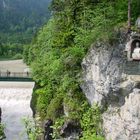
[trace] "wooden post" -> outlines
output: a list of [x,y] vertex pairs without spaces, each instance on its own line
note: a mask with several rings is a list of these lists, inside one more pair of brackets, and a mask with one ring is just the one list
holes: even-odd
[[132,32],[131,31],[131,0],[128,0],[128,33]]

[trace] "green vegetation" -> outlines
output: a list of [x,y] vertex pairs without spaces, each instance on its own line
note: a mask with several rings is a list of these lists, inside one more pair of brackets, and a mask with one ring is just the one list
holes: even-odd
[[20,53],[22,54],[23,50],[23,44],[27,44],[30,43],[33,37],[36,33],[39,28],[45,23],[47,22],[50,16],[50,12],[48,8],[49,5],[51,0],[38,0],[40,1],[34,0],[0,0],[0,55],[4,57],[7,56],[7,58],[12,58],[15,54]]
[[21,60],[22,56],[23,50],[23,45],[21,44],[0,44],[0,60],[15,59],[20,58]]
[[[33,102],[34,108],[40,115],[41,119],[52,119],[56,125],[53,126],[58,129],[63,122],[69,120],[74,120],[80,123],[83,130],[83,136],[80,140],[100,140],[104,139],[102,133],[101,126],[101,110],[97,105],[91,109],[80,87],[81,83],[81,64],[82,60],[86,53],[92,43],[96,43],[96,41],[107,41],[112,42],[115,40],[117,40],[115,30],[121,28],[119,27],[127,28],[127,0],[114,0],[116,1],[108,0],[93,0],[95,1],[87,0],[69,0],[65,1],[59,0],[53,0],[51,6],[53,14],[51,18],[47,24],[40,30],[37,36],[33,40],[31,45],[27,45],[24,51],[24,59],[27,64],[30,64],[33,71],[33,77],[36,82],[37,86],[33,96],[35,101]],[[132,13],[133,17],[132,22],[133,26],[135,24],[134,22],[140,13],[139,9],[140,1],[136,0],[132,2]],[[69,115],[66,118],[64,111],[67,111]],[[56,130],[55,136],[60,134]]]
[[53,130],[52,138],[54,139],[58,139],[62,137],[60,137],[60,132],[61,128],[64,123],[64,118],[59,118],[54,122],[56,123],[52,126]]
[[5,138],[4,129],[5,128],[3,124],[0,124],[0,140],[3,140]]
[[38,120],[33,120],[29,118],[23,118],[23,120],[22,120],[25,127],[25,132],[28,136],[28,140],[37,140],[37,138],[41,135],[42,131],[40,128],[39,124],[35,124],[36,121],[39,121],[39,117],[38,119],[37,117]]
[[83,129],[83,137],[79,140],[103,140],[105,139],[101,136],[103,135],[102,133],[101,124],[102,126],[101,112],[100,108],[96,105],[92,106],[94,107],[88,108],[88,109],[83,115],[83,116],[81,120],[81,126]]
[[50,15],[48,8],[47,8],[50,2],[50,0],[42,0],[38,1],[34,0],[11,0],[13,1],[7,0],[1,0],[0,3],[0,42],[3,43],[26,43],[31,41],[33,34],[35,34],[38,28],[47,21]]

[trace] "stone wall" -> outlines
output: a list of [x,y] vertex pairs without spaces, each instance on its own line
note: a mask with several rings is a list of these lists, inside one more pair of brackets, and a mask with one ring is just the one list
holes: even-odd
[[103,128],[107,140],[140,140],[140,101],[139,103],[140,97],[140,62],[130,62],[132,63],[127,62],[126,57],[124,52],[125,46],[125,40],[123,40],[117,44],[111,45],[108,43],[98,43],[92,46],[87,55],[84,59],[82,63],[83,73],[83,82],[82,86],[83,91],[87,98],[90,104],[98,103],[102,108],[106,106],[108,110],[104,112],[103,117]]

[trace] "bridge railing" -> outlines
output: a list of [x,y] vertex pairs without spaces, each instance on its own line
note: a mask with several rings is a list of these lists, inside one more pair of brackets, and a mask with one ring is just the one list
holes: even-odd
[[31,78],[31,73],[29,72],[12,72],[6,71],[8,72],[0,72],[0,78],[16,78],[14,77],[23,78]]

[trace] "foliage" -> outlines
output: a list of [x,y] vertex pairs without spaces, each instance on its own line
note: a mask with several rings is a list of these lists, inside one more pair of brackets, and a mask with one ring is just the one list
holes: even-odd
[[[37,140],[37,139],[42,133],[42,131],[39,125],[39,119],[41,118],[36,118],[36,120],[33,120],[29,118],[23,118],[23,120],[22,120],[26,130],[25,131],[25,132],[28,136],[28,140]],[[34,123],[37,122],[38,122],[38,124]]]
[[9,42],[13,44],[14,43],[22,43],[22,42],[26,43],[30,41],[33,35],[40,26],[46,22],[50,15],[48,8],[47,8],[50,2],[50,0],[42,0],[38,1],[34,0],[13,0],[11,1],[7,0],[3,0],[5,1],[0,1],[0,41],[1,43],[5,43]]
[[[59,0],[52,0],[51,8],[52,10],[52,17],[44,27],[39,31],[37,36],[35,37],[30,45],[28,45],[24,51],[24,61],[30,65],[32,69],[34,79],[38,85],[38,89],[36,89],[35,94],[37,95],[36,108],[42,119],[51,119],[56,122],[63,116],[65,116],[65,111],[69,112],[68,113],[68,119],[76,120],[80,122],[83,129],[83,139],[91,139],[91,137],[97,139],[103,139],[101,131],[99,122],[101,117],[100,110],[97,106],[90,109],[85,97],[82,92],[81,87],[81,63],[91,44],[96,42],[100,40],[104,41],[111,41],[115,39],[114,28],[119,28],[123,23],[126,27],[127,17],[127,0],[117,0],[113,1],[109,0],[92,0],[65,0],[67,1]],[[132,24],[135,25],[135,20],[139,13],[134,11],[134,6],[137,10],[139,1],[132,2],[133,6],[134,4],[132,13],[133,17]]]
[[81,126],[83,130],[83,135],[81,139],[82,140],[104,140],[103,136],[102,135],[102,131],[101,126],[102,122],[101,115],[101,111],[99,107],[97,106],[99,105],[94,105],[93,107],[89,108],[88,109],[83,115],[83,116],[81,120]]
[[14,61],[16,59],[22,59],[22,54],[18,53],[14,56],[13,57]]
[[47,108],[47,112],[46,114],[47,116],[45,117],[50,118],[52,118],[50,119],[55,120],[63,115],[64,111],[63,113],[63,97],[61,95],[57,95],[57,96],[53,98],[50,102],[50,103]]
[[6,127],[2,124],[0,124],[0,140],[3,140],[5,138],[4,129]]
[[[6,57],[12,59],[22,58],[21,54],[23,53],[23,46],[20,44],[12,44],[6,43],[8,44],[2,44],[1,42],[0,47],[0,53],[1,57],[6,58]],[[17,53],[17,57],[16,55]]]
[[30,64],[28,63],[29,57],[29,45],[24,45],[23,49],[24,47],[23,55],[23,59],[25,63],[26,61],[26,64]]
[[50,12],[48,8],[51,0],[42,0],[38,1],[34,0],[11,0],[13,1],[7,0],[0,0],[0,55],[9,57],[10,55],[11,59],[16,53],[22,53],[24,44],[26,44],[30,43],[33,37],[41,26],[46,23],[50,16]]
[[63,126],[65,120],[62,116],[61,118],[59,118],[56,120],[54,125],[52,126],[53,130],[52,138],[55,139],[61,138],[60,137],[60,131],[62,126]]
[[95,133],[91,133],[93,132],[89,130],[89,131],[84,132],[83,137],[79,140],[105,140],[104,137],[96,135]]

